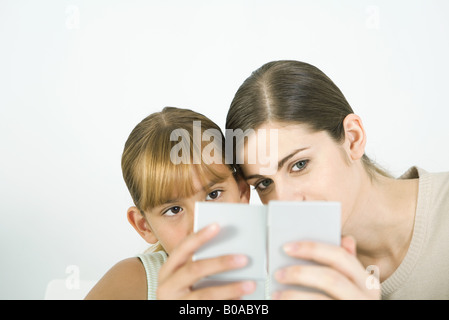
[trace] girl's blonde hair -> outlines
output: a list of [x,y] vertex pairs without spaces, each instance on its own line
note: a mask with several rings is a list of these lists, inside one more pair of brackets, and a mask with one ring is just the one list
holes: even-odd
[[[218,171],[217,168],[201,160],[199,164],[195,159],[201,159],[203,148],[213,142],[216,151],[219,147],[222,155],[221,159],[224,164],[224,149],[225,141],[222,131],[213,121],[201,114],[188,109],[183,109],[171,107],[166,107],[160,112],[154,113],[145,118],[134,128],[126,141],[121,161],[123,177],[135,205],[143,213],[174,198],[190,197],[196,191],[193,184],[194,177],[199,178],[203,185],[211,181],[216,182],[225,180],[232,172],[233,167],[229,166],[229,172]],[[219,133],[219,137],[214,137],[213,141],[202,141],[201,137],[207,129],[212,129]],[[178,149],[183,152],[188,151],[187,155],[182,155],[186,161],[178,163],[173,159],[173,149],[179,155]],[[194,139],[194,130],[198,130],[197,134],[201,135],[199,139]],[[174,142],[173,132],[181,133]]]

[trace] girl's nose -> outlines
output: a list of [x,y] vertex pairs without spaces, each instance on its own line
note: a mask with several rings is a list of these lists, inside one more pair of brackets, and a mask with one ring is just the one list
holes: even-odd
[[187,224],[185,231],[186,232],[186,236],[188,236],[194,232],[194,226],[193,221],[189,221]]

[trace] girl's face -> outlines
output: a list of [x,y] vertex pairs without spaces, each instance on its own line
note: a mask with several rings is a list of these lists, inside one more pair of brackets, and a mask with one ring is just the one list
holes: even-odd
[[[325,131],[313,132],[303,125],[293,124],[270,123],[258,128],[267,130],[277,130],[277,138],[273,141],[267,138],[266,143],[257,141],[264,138],[260,136],[259,130],[250,136],[243,151],[245,163],[241,165],[244,177],[248,184],[252,185],[258,193],[262,202],[266,204],[271,200],[298,201],[339,201],[342,205],[342,223],[355,205],[351,199],[355,199],[355,194],[361,183],[356,179],[355,168],[351,159],[350,141],[338,145]],[[261,162],[258,158],[253,164],[248,164],[249,157],[248,152],[254,149],[255,144],[258,148],[264,147],[268,150],[276,150],[271,143],[277,143],[277,153],[270,155],[270,161]],[[265,137],[270,136],[269,131],[266,131]],[[263,152],[257,151],[261,154],[268,154]],[[262,174],[267,171],[270,174]]]
[[168,254],[186,237],[193,232],[194,210],[195,202],[204,201],[244,203],[249,203],[249,187],[245,181],[241,179],[237,182],[228,167],[223,164],[214,164],[218,170],[225,170],[229,171],[229,175],[224,181],[216,183],[211,182],[204,187],[198,178],[193,181],[196,191],[191,197],[187,198],[172,199],[165,203],[152,209],[145,213],[146,219],[150,232],[153,237],[149,242],[154,243],[158,240]]

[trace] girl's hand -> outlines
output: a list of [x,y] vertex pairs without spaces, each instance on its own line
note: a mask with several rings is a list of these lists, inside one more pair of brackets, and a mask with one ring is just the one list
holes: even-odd
[[216,224],[212,224],[195,233],[190,235],[177,247],[164,264],[159,272],[157,294],[157,299],[206,299],[210,300],[217,299],[221,300],[230,299],[238,299],[244,295],[252,293],[255,289],[255,283],[252,281],[245,281],[194,290],[192,288],[195,283],[202,278],[213,274],[243,267],[248,263],[247,257],[242,255],[228,255],[195,261],[192,261],[192,257],[195,251],[208,241],[218,234],[220,227]]
[[321,265],[297,265],[284,268],[276,272],[275,277],[280,283],[303,286],[320,290],[322,292],[308,292],[299,290],[289,290],[273,293],[273,299],[375,299],[380,299],[380,286],[377,278],[373,280],[377,282],[373,285],[367,286],[367,279],[369,275],[356,257],[356,248],[354,239],[350,237],[343,237],[341,243],[341,247],[315,242],[298,242],[286,244],[284,247],[285,252],[290,256],[319,263]]

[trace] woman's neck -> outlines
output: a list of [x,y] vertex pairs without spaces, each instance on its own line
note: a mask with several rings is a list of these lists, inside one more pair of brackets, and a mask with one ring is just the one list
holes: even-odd
[[364,266],[375,265],[379,268],[381,281],[389,277],[401,263],[406,254],[412,238],[418,190],[418,179],[404,180],[395,179],[377,175],[372,179],[367,175],[362,180],[361,188],[359,188],[357,199],[352,211],[343,226],[343,233],[353,235],[357,242],[357,256]]

